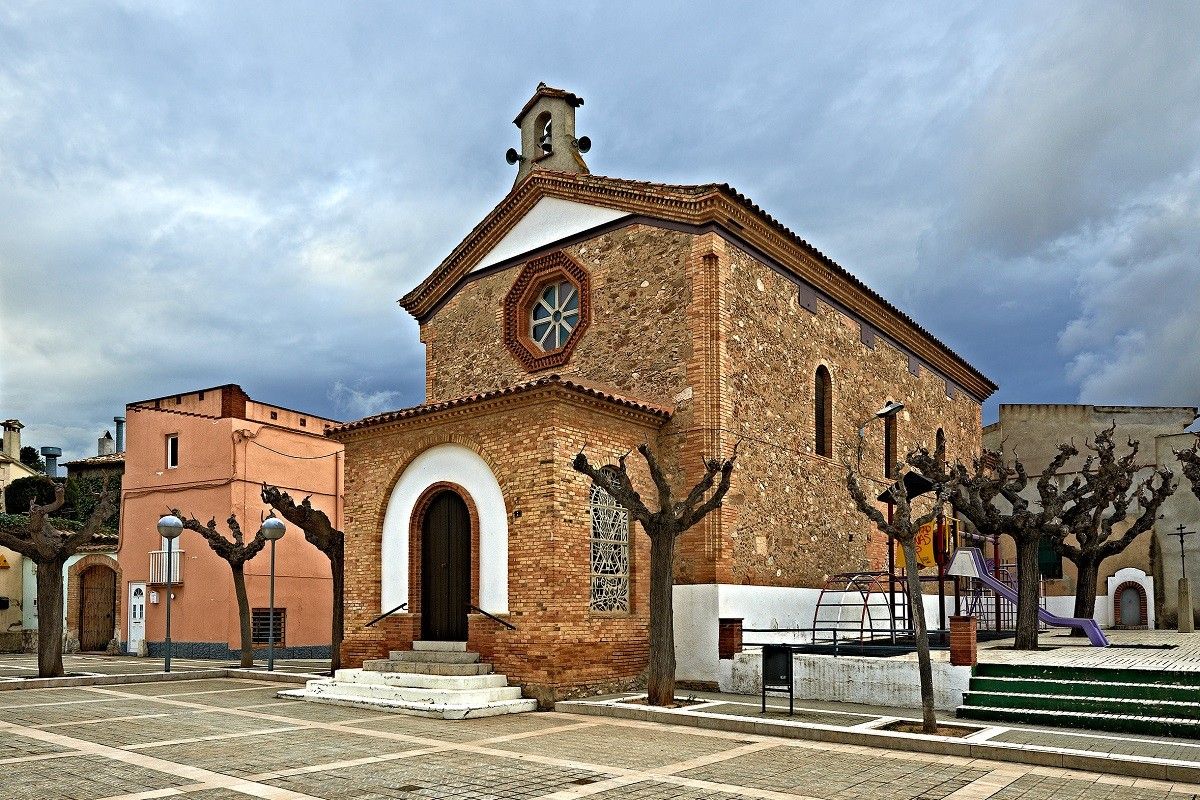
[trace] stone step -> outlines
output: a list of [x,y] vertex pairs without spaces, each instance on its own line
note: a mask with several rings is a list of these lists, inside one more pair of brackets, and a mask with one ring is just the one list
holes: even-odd
[[309,680],[305,688],[305,699],[320,697],[342,697],[444,706],[482,707],[495,702],[517,700],[521,698],[521,688],[509,687],[470,689],[438,689],[381,684],[349,683],[327,679]]
[[1200,686],[1127,682],[1102,682],[1077,679],[984,676],[973,676],[970,680],[970,692],[1058,696],[1074,696],[1094,698],[1115,698],[1127,700],[1172,701],[1200,704]]
[[1041,709],[1005,708],[978,706],[959,706],[956,711],[957,717],[986,721],[1084,728],[1091,730],[1173,737],[1193,738],[1200,737],[1200,722],[1194,719],[1136,716]]
[[1097,714],[1136,717],[1200,720],[1200,704],[1191,701],[1157,700],[1103,696],[1055,695],[1040,694],[981,692],[972,689],[964,694],[963,705],[967,707],[978,706],[993,708],[1008,708],[1026,711],[1058,711],[1082,714]]
[[1005,663],[980,663],[973,668],[972,675],[976,677],[999,677],[1086,682],[1147,684],[1163,686],[1200,686],[1200,671],[1175,671],[1133,668],[1107,668]]
[[491,673],[493,668],[491,664],[477,662],[473,663],[446,663],[402,661],[389,659],[365,660],[362,668],[368,671],[455,676],[484,675]]
[[462,675],[437,675],[417,673],[371,671],[359,669],[339,669],[335,675],[336,681],[349,683],[402,686],[431,689],[480,689],[504,687],[508,685],[506,676],[502,674]]
[[478,652],[457,651],[424,651],[410,650],[408,651],[391,651],[389,657],[392,661],[405,661],[409,662],[459,664],[480,662],[480,656]]
[[280,691],[277,696],[289,699],[299,699],[328,704],[382,711],[390,711],[419,716],[455,720],[536,711],[537,701],[533,699],[523,699],[495,701],[479,707],[457,704],[438,704],[402,701],[363,697],[318,695],[308,696],[306,688]]
[[417,640],[412,642],[412,649],[416,651],[461,652],[466,652],[468,642],[421,640]]

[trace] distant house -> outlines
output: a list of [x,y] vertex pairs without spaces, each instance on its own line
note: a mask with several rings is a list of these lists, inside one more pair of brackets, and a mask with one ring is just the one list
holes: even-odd
[[[11,550],[0,546],[0,653],[22,649],[22,623],[24,558]],[[37,471],[20,461],[21,431],[24,426],[16,419],[3,420],[3,445],[0,451],[0,513],[5,513],[4,490],[13,480],[39,475]],[[18,513],[28,509],[12,509]]]
[[[159,518],[173,509],[204,522],[214,518],[223,534],[228,535],[227,519],[233,513],[249,540],[268,511],[259,498],[263,482],[281,487],[299,501],[306,496],[338,526],[342,525],[342,445],[324,437],[336,421],[251,399],[239,386],[232,384],[144,400],[127,405],[128,435],[125,457],[115,603],[125,650],[160,655],[165,633],[165,597],[168,562],[166,544],[155,529]],[[239,616],[229,567],[196,532],[186,531],[173,543],[169,566],[173,585],[172,628],[173,654],[227,659],[240,648]],[[286,535],[278,542],[275,592],[277,653],[292,657],[323,657],[329,654],[332,588],[329,560],[305,540],[301,531],[289,525]],[[269,556],[266,549],[245,566],[256,642],[265,646],[269,635],[268,595]]]
[[[1169,536],[1179,524],[1196,531],[1200,522],[1200,507],[1172,452],[1192,447],[1197,435],[1185,431],[1196,418],[1196,407],[1109,406],[1070,404],[1001,404],[998,421],[983,428],[984,448],[1003,453],[1006,458],[1019,458],[1030,474],[1041,473],[1051,461],[1060,443],[1074,443],[1081,453],[1064,466],[1062,480],[1069,483],[1090,453],[1084,445],[1099,431],[1116,424],[1114,440],[1120,456],[1128,452],[1127,440],[1139,441],[1138,463],[1143,469],[1137,480],[1143,480],[1159,467],[1169,468],[1182,484],[1163,506],[1153,532],[1139,537],[1123,552],[1104,561],[1098,577],[1095,617],[1102,625],[1130,628],[1174,626],[1177,612],[1178,581],[1180,574],[1180,546],[1178,537]],[[1071,616],[1076,585],[1075,564],[1059,557],[1046,544],[1040,558],[1048,605],[1054,611]],[[1191,564],[1200,566],[1200,536],[1192,536],[1185,543]],[[1115,536],[1121,536],[1140,512],[1134,504],[1125,523],[1115,526]],[[1016,557],[1010,539],[1001,539],[1001,559],[1011,561]],[[1025,493],[1035,500],[1037,491],[1031,485]],[[1192,601],[1200,607],[1200,595]]]

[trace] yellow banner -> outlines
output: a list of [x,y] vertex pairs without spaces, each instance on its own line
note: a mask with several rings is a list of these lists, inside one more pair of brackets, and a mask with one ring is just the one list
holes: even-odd
[[[942,522],[945,527],[944,537],[936,537],[938,524],[936,520],[927,523],[919,528],[915,538],[917,560],[920,568],[933,568],[937,566],[935,539],[941,538],[944,549],[953,540],[956,529],[956,519],[947,519]],[[905,559],[903,549],[896,544],[896,566],[902,569],[905,565]]]

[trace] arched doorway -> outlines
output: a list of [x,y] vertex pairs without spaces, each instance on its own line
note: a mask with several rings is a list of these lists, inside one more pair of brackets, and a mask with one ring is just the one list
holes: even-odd
[[1115,595],[1116,603],[1117,627],[1128,628],[1145,627],[1147,623],[1147,617],[1146,608],[1147,604],[1145,590],[1139,583],[1127,582],[1117,589]]
[[113,637],[116,606],[116,572],[105,565],[94,565],[85,569],[80,576],[79,634],[81,651],[95,651],[106,650]]
[[453,490],[442,490],[430,500],[422,519],[421,582],[421,634],[423,639],[439,641],[467,641],[467,615],[470,598],[471,568],[471,528],[469,511],[463,499]]

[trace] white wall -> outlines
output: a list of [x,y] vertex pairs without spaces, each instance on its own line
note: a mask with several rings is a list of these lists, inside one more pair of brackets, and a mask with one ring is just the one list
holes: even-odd
[[[36,606],[36,566],[32,559],[23,558],[23,565],[24,573],[22,591],[22,626],[27,629],[38,629],[38,616]],[[74,554],[65,562],[62,573],[64,602],[63,606],[64,628],[66,627],[66,599],[68,572],[70,568],[87,554]],[[123,591],[123,587],[117,586],[117,592]],[[111,556],[115,559],[115,553],[104,553]]]
[[574,202],[552,197],[542,197],[512,228],[491,251],[478,262],[472,271],[481,269],[628,215],[626,212]]
[[[902,658],[839,657],[797,654],[794,658],[794,685],[796,698],[853,703],[903,709],[915,709],[921,706],[918,667],[916,659]],[[942,710],[952,710],[962,704],[962,697],[969,684],[970,668],[952,666],[947,661],[933,660],[933,675],[935,707]],[[727,682],[721,682],[721,690],[745,694],[758,694],[761,690],[761,650],[746,650],[734,657]]]
[[411,462],[397,482],[390,496],[383,524],[381,613],[408,601],[410,583],[409,564],[410,521],[417,499],[433,484],[444,481],[456,484],[469,494],[479,516],[480,550],[478,555],[480,580],[480,607],[493,614],[506,614],[508,610],[508,512],[498,483],[485,461],[472,450],[458,444],[441,444],[424,451]]

